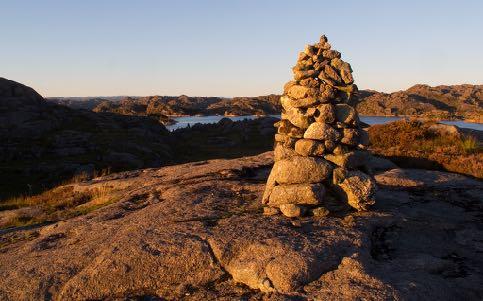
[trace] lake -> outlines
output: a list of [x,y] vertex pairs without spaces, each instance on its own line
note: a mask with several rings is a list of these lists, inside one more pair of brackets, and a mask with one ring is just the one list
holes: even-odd
[[[167,126],[167,129],[171,131],[181,128],[191,126],[197,123],[205,124],[212,123],[216,123],[220,120],[226,116],[218,115],[212,115],[210,116],[194,116],[180,117],[172,118],[177,121],[177,123]],[[382,124],[398,120],[404,118],[402,117],[369,116],[360,116],[361,121],[371,125],[378,124]],[[445,124],[455,125],[461,128],[466,128],[483,131],[483,124],[460,121],[439,121]],[[260,116],[252,115],[245,115],[247,116],[242,116],[226,117],[234,121],[238,121],[246,119],[253,119],[260,118]],[[280,118],[280,115],[268,115],[273,117]]]

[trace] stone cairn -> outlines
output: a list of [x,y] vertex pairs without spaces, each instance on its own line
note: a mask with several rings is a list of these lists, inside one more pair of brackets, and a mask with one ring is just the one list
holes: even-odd
[[265,214],[275,214],[281,211],[286,217],[296,217],[310,214],[316,216],[326,216],[330,211],[346,209],[350,206],[358,210],[365,210],[374,203],[375,183],[369,172],[366,162],[370,159],[370,155],[366,150],[368,143],[368,135],[361,127],[357,112],[348,103],[357,91],[357,87],[354,83],[351,66],[341,59],[341,53],[332,49],[325,36],[321,36],[319,43],[306,46],[304,51],[299,54],[296,66],[292,68],[295,78],[284,85],[284,93],[280,100],[283,108],[281,120],[275,124],[276,129],[274,154],[275,163],[268,179],[262,201],[266,206],[264,210]]

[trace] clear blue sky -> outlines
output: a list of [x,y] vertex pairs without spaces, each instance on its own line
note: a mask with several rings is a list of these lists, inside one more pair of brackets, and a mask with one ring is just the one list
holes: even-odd
[[384,91],[402,90],[416,83],[438,84],[483,83],[483,1],[446,0],[424,1],[339,1],[227,0],[223,1],[201,0],[196,1],[180,0],[160,1],[84,0],[0,0],[0,76],[15,80],[31,86],[45,96],[143,95],[250,96],[281,93],[283,84],[291,78],[291,68],[295,63],[297,54],[307,43],[317,41],[320,34],[325,33],[331,43],[353,67],[356,81],[361,89],[369,88]]

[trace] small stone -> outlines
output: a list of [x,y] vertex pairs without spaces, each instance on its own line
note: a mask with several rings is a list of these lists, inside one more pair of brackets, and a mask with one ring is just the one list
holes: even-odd
[[282,96],[280,100],[282,105],[284,108],[288,107],[301,108],[305,108],[313,105],[317,103],[319,101],[314,97],[308,97],[300,99],[293,99],[287,96]]
[[316,107],[317,110],[315,114],[314,113],[314,118],[316,122],[320,122],[329,124],[332,123],[336,120],[335,111],[333,105],[329,104],[322,104]]
[[330,61],[328,60],[320,60],[322,61],[317,61],[315,62],[313,68],[314,66],[314,69],[318,71],[323,70],[324,67],[330,63]]
[[324,84],[322,85],[321,85],[319,89],[321,93],[320,96],[323,100],[330,100],[334,99],[336,95],[336,91],[333,87],[329,85]]
[[288,92],[292,87],[297,85],[297,82],[295,81],[291,81],[287,82],[284,86],[284,93],[287,94],[288,94]]
[[286,90],[286,94],[290,97],[295,99],[299,99],[304,98],[309,96],[310,94],[311,89],[307,87],[299,85],[293,84],[291,84]]
[[339,145],[341,144],[337,145],[333,150],[333,153],[337,155],[341,155],[346,153],[350,151],[348,150],[347,146],[343,145]]
[[370,154],[364,151],[354,151],[341,154],[328,154],[324,156],[325,159],[345,169],[353,169],[366,166],[368,161],[370,157]]
[[299,128],[304,129],[308,128],[309,124],[310,124],[309,119],[309,118],[304,112],[302,109],[298,108],[287,107],[286,109],[285,107],[285,112],[282,112],[282,119],[287,119],[294,125]]
[[345,84],[352,84],[354,81],[353,77],[351,73],[343,69],[339,72],[341,73],[341,77]]
[[298,59],[300,61],[308,59],[310,57],[304,52],[299,52]]
[[319,207],[311,209],[311,212],[314,217],[318,217],[319,218],[327,216],[330,212],[326,208],[322,207]]
[[342,221],[342,224],[346,227],[350,228],[356,226],[355,218],[351,215],[346,216]]
[[343,131],[343,136],[341,140],[341,143],[352,146],[356,146],[358,144],[359,136],[359,132],[357,129],[349,128],[344,128]]
[[[329,77],[325,72],[324,70],[321,70],[319,76],[318,74],[318,78],[327,84],[331,86],[336,86],[336,82]],[[324,68],[325,70],[325,67]]]
[[322,156],[325,152],[325,145],[319,141],[308,139],[299,139],[295,144],[295,152],[303,156]]
[[293,185],[279,185],[274,187],[270,196],[268,205],[273,206],[278,206],[284,204],[314,205],[316,205],[322,202],[324,198],[325,194],[325,187],[321,184],[295,184]]
[[344,123],[349,125],[353,124],[358,120],[358,116],[356,110],[351,106],[347,104],[337,104],[335,107],[337,120]]
[[341,83],[342,82],[342,78],[341,77],[335,69],[329,65],[325,65],[324,67],[324,71],[327,76],[328,76],[337,83]]
[[277,161],[290,158],[299,155],[291,148],[287,147],[282,144],[284,143],[277,143],[274,149],[274,160]]
[[317,122],[313,122],[315,123],[310,124],[304,134],[304,138],[308,139],[323,140],[332,140],[337,141],[341,138],[341,134],[329,125],[325,123]]
[[347,72],[352,73],[353,70],[352,69],[349,63],[345,62],[339,58],[335,58],[331,60],[330,65],[332,66],[338,70],[344,70]]
[[283,119],[276,123],[277,129],[278,127],[277,133],[282,134],[284,134],[290,137],[298,138],[302,138],[304,133],[304,130],[297,127],[290,123],[290,121],[285,119]]
[[317,77],[318,73],[317,71],[313,70],[304,70],[302,71],[295,71],[294,74],[294,79],[296,80],[300,80],[313,77]]
[[319,81],[315,78],[305,78],[307,79],[300,80],[299,83],[300,85],[311,88],[318,88],[319,84]]
[[279,214],[280,210],[278,208],[274,207],[270,207],[266,206],[267,207],[263,207],[263,214],[267,216],[271,216]]
[[306,45],[305,48],[304,53],[308,55],[308,56],[312,56],[317,53],[316,52],[315,47],[311,45]]
[[323,42],[319,43],[319,52],[317,53],[318,55],[323,54],[323,51],[328,50],[332,49],[331,48],[331,44],[327,42],[321,43]]
[[290,218],[303,216],[306,210],[306,208],[299,205],[293,204],[283,204],[281,205],[280,206],[280,211],[281,211],[283,215]]
[[285,134],[280,134],[276,133],[274,138],[276,142],[280,143],[284,146],[288,148],[294,148],[297,139],[289,136]]
[[335,50],[327,50],[323,51],[323,56],[329,59],[339,58],[341,57],[341,53]]

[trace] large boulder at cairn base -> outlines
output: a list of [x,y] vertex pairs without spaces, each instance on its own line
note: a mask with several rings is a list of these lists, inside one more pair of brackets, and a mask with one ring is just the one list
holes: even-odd
[[348,204],[357,210],[367,210],[371,205],[375,204],[376,183],[374,179],[365,173],[358,171],[347,171],[341,168],[334,169],[334,183],[340,194],[342,196],[346,199]]
[[325,159],[321,158],[295,156],[288,159],[277,161],[274,165],[268,179],[266,191],[263,197],[263,202],[267,202],[273,188],[274,187],[279,184],[291,184],[314,183],[319,183],[329,178],[332,172],[332,167]]

